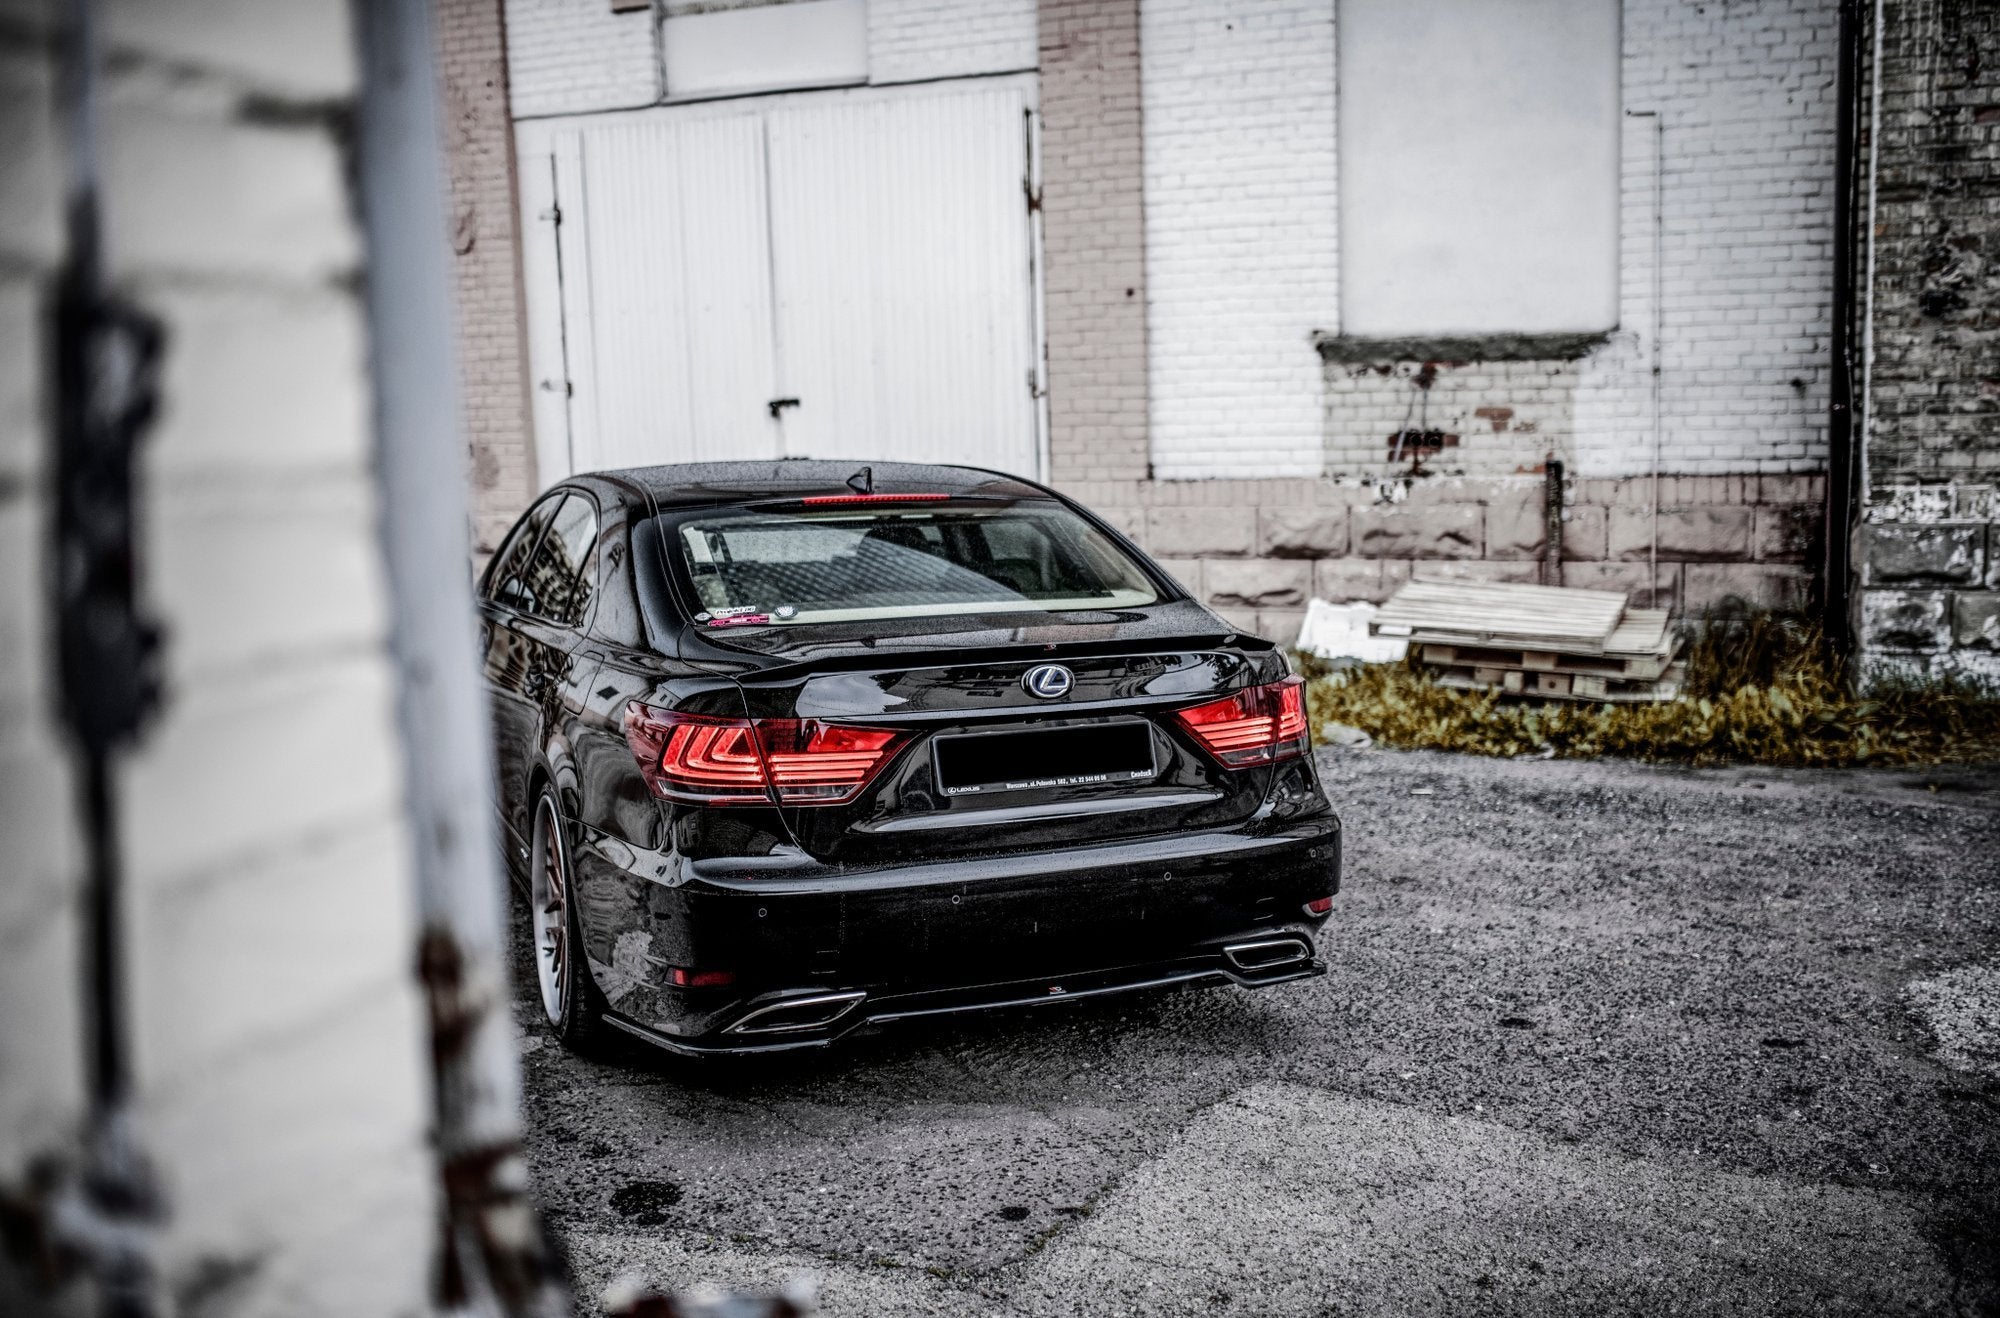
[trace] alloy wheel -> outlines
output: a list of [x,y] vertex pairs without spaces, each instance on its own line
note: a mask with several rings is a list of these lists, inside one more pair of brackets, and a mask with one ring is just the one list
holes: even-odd
[[569,955],[568,882],[566,849],[551,797],[544,795],[538,803],[533,828],[533,863],[529,893],[536,968],[545,1013],[552,1024],[561,1025],[569,991]]

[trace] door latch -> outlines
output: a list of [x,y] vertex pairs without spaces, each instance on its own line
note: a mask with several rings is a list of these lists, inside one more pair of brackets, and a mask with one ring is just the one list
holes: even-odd
[[766,406],[772,419],[780,418],[782,411],[787,408],[794,408],[800,406],[800,400],[795,397],[771,399]]

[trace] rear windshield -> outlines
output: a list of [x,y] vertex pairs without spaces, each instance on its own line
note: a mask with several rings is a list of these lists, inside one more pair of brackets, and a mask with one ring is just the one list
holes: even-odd
[[793,625],[964,613],[1043,612],[1128,607],[1156,603],[1159,595],[1146,573],[1109,538],[1064,506],[1051,500],[1008,503],[807,507],[796,510],[722,509],[681,521],[671,538],[700,599],[696,622],[710,626]]

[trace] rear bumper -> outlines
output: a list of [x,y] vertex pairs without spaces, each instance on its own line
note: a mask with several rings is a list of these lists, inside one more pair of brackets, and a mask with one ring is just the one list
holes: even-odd
[[[915,1017],[1064,1001],[1177,984],[1234,983],[1254,988],[1323,973],[1312,939],[1324,917],[1308,915],[1304,904],[1338,892],[1341,826],[1329,813],[1305,820],[1251,821],[1239,827],[1044,851],[863,869],[839,869],[799,856],[685,863],[668,883],[625,873],[614,927],[597,924],[593,947],[614,951],[611,964],[592,956],[592,968],[612,1008],[611,1023],[658,1046],[685,1053],[748,1053],[824,1046],[859,1027]],[[666,980],[671,966],[731,974],[728,987],[674,988]]]

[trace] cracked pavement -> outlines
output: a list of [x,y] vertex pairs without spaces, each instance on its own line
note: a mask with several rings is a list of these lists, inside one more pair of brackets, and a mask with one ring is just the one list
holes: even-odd
[[529,1153],[541,1196],[588,1298],[629,1270],[674,1289],[705,1281],[761,1287],[813,1272],[828,1314],[1080,1315],[1641,1312],[1976,1313],[2000,1306],[2000,1078],[1966,1062],[1965,1023],[2000,1019],[1995,1003],[1965,1002],[1996,977],[1959,974],[1945,1060],[1911,986],[1991,961],[2000,944],[2000,769],[1684,771],[1612,763],[1508,762],[1430,754],[1321,751],[1329,790],[1347,825],[1347,879],[1322,943],[1329,975],[1256,993],[1230,989],[1075,1003],[895,1028],[816,1057],[697,1064],[635,1052],[611,1063],[575,1059],[547,1041],[525,963],[516,970],[529,1093]]

